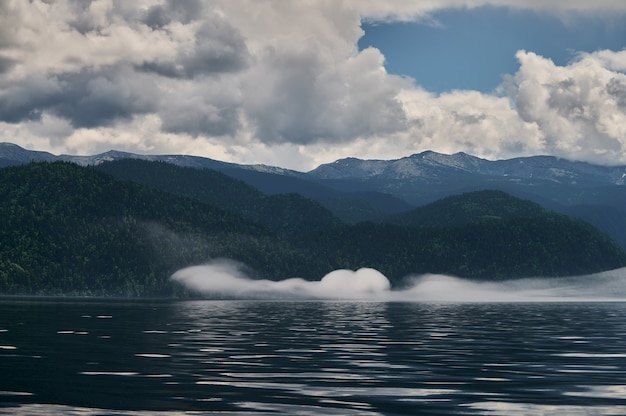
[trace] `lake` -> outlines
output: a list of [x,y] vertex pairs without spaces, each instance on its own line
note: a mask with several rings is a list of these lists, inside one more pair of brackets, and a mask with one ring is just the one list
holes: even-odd
[[426,303],[355,301],[160,301],[0,299],[0,415],[188,415],[217,412],[227,415],[271,414],[370,415],[449,414],[470,415],[626,415],[626,302],[497,303]]

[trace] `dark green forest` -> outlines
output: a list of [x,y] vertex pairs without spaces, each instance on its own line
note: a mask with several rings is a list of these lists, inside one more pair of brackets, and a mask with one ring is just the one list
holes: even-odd
[[178,167],[160,162],[125,160],[92,167],[82,167],[67,163],[37,163],[0,169],[0,294],[10,295],[153,296],[189,296],[186,290],[170,280],[170,275],[180,268],[224,257],[245,263],[251,277],[278,280],[295,276],[315,281],[337,268],[375,267],[386,275],[397,288],[408,274],[445,273],[473,279],[492,280],[532,276],[554,276],[591,273],[626,266],[626,254],[609,239],[587,223],[549,211],[533,203],[515,198],[501,192],[483,191],[456,196],[374,223],[345,224],[323,206],[296,194],[265,195],[244,183],[214,171]]

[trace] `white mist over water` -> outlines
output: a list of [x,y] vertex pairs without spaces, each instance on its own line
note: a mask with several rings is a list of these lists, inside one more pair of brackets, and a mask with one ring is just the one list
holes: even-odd
[[264,279],[258,280],[248,278],[242,270],[242,265],[226,259],[219,259],[205,265],[194,266],[177,271],[171,278],[190,288],[210,296],[219,296],[266,299],[290,298],[299,299],[377,299],[390,293],[390,282],[383,274],[374,269],[363,268],[356,271],[346,270],[336,270],[326,275],[319,281],[309,281],[299,278],[291,278],[279,281],[273,281]]
[[241,264],[225,259],[218,259],[207,264],[185,268],[174,273],[172,279],[209,297],[226,297],[252,299],[309,299],[444,302],[509,302],[570,301],[626,301],[626,268],[618,269],[591,275],[559,278],[534,278],[511,280],[500,282],[477,282],[450,276],[430,274],[412,277],[410,287],[400,290],[392,290],[389,280],[380,272],[371,268],[362,268],[356,271],[346,270],[336,270],[326,275],[319,281],[309,281],[299,278],[293,278],[277,281],[250,279],[244,272]]

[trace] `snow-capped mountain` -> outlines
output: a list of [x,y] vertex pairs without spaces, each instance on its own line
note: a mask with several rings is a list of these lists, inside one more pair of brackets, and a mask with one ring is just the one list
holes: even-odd
[[390,179],[435,178],[443,174],[469,172],[478,174],[478,167],[488,161],[462,153],[447,155],[429,151],[399,159],[386,161],[382,160],[364,160],[353,158],[341,159],[331,163],[322,165],[311,171],[309,175],[321,179],[362,179],[376,177]]
[[112,150],[100,154],[88,156],[62,155],[57,156],[50,153],[44,152],[27,150],[17,145],[10,143],[0,143],[0,167],[33,162],[42,162],[65,161],[75,163],[82,166],[98,165],[105,162],[131,158],[152,161],[160,161],[174,164],[182,167],[205,168],[217,170],[240,169],[283,175],[296,176],[302,175],[301,173],[287,169],[259,164],[253,165],[245,165],[225,162],[203,157],[183,155],[145,155]]
[[604,166],[546,156],[523,157],[505,160],[490,161],[463,153],[449,155],[428,151],[395,160],[366,160],[354,158],[341,159],[331,163],[321,165],[308,173],[304,173],[278,167],[263,165],[247,165],[224,162],[204,157],[181,155],[144,155],[112,150],[107,152],[91,156],[55,155],[46,152],[26,150],[17,145],[9,143],[0,143],[0,166],[42,161],[67,161],[83,165],[96,165],[108,161],[130,158],[166,162],[185,167],[204,168],[219,170],[241,169],[264,173],[319,180],[356,179],[362,180],[370,178],[393,180],[439,181],[458,176],[474,176],[507,178],[512,181],[521,179],[528,180],[546,180],[558,183],[577,184],[587,183],[621,185],[626,184],[626,166]]
[[567,160],[549,156],[536,156],[494,161],[479,158],[463,153],[448,155],[428,151],[400,159],[387,161],[377,160],[364,160],[349,158],[322,165],[308,173],[317,179],[364,179],[368,178],[409,180],[437,180],[451,176],[464,175],[496,176],[511,179],[546,180],[562,183],[575,184],[579,182],[589,182],[625,185],[626,166],[609,167]]

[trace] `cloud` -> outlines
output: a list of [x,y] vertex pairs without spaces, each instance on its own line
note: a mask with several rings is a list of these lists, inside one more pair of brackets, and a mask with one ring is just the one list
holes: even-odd
[[496,96],[473,91],[458,91],[437,95],[418,89],[405,92],[403,98],[407,111],[415,125],[412,127],[410,136],[420,141],[420,145],[426,148],[445,153],[452,153],[462,151],[482,157],[495,158],[512,155],[533,154],[542,150],[542,134],[537,125],[522,120],[515,109],[511,107],[510,99],[505,96]]
[[559,0],[444,0],[422,1],[411,1],[399,2],[391,0],[360,0],[359,10],[364,18],[376,21],[412,21],[425,18],[429,20],[429,14],[441,9],[454,8],[474,8],[487,6],[496,7],[505,7],[522,10],[533,10],[539,12],[548,12],[563,16],[584,13],[593,13],[604,15],[626,12],[626,4],[620,0],[599,0],[592,2],[585,0],[571,0],[566,2]]
[[580,55],[582,59],[588,59],[593,60],[598,62],[601,66],[613,71],[626,72],[626,49],[620,51],[602,50],[591,53],[584,53]]
[[[241,112],[242,100],[241,89],[237,77],[227,76],[216,78],[210,77],[199,80],[163,79],[159,80],[161,102],[156,112],[157,117],[161,120],[161,127],[165,132],[188,135],[192,137],[203,137],[236,136],[242,127]],[[228,144],[234,144],[231,140]]]
[[[176,56],[178,47],[185,46],[185,41],[192,41],[190,34],[194,27],[180,25],[167,30],[153,30],[133,17],[137,10],[128,10],[128,5],[122,2],[109,0],[96,0],[90,1],[68,0],[49,1],[37,0],[26,2],[15,0],[7,0],[2,3],[0,17],[0,55],[16,62],[10,75],[12,79],[18,79],[34,73],[56,74],[79,71],[124,63],[129,64],[139,64],[159,58]],[[136,9],[143,2],[134,2]]]
[[330,58],[315,49],[320,46],[313,44],[304,51],[281,52],[271,49],[259,57],[258,69],[246,79],[244,89],[255,92],[253,96],[245,99],[243,105],[251,125],[255,127],[257,137],[264,142],[288,142],[304,144],[320,141],[340,142],[363,136],[391,133],[404,128],[405,116],[402,106],[397,96],[402,87],[410,85],[406,80],[386,74],[383,68],[383,58],[378,50],[368,49],[338,62],[326,62]]
[[12,59],[0,56],[0,74],[7,72],[14,66],[16,62]]
[[37,119],[44,114],[49,114],[66,119],[75,127],[95,127],[109,124],[112,120],[129,118],[133,115],[155,111],[160,97],[156,93],[157,88],[153,79],[137,73],[127,66],[103,67],[96,71],[84,70],[77,72],[43,76],[38,74],[32,74],[18,81],[0,83],[2,90],[0,94],[0,120],[8,122]]
[[277,281],[262,279],[257,280],[247,277],[244,265],[228,259],[217,259],[205,265],[189,267],[178,271],[172,275],[172,279],[179,282],[193,290],[211,296],[221,296],[245,298],[277,299],[281,298],[298,299],[379,299],[389,292],[390,284],[387,278],[375,269],[363,268],[356,271],[342,269],[333,271],[325,276],[319,281],[307,281],[300,278],[293,278]]
[[[271,145],[287,143],[305,145],[320,142],[345,142],[364,136],[381,135],[404,130],[405,114],[397,96],[399,91],[410,83],[405,79],[387,74],[384,69],[384,57],[375,49],[358,52],[356,42],[362,33],[357,11],[344,5],[270,2],[229,2],[169,1],[162,3],[142,2],[134,8],[122,2],[99,0],[88,2],[64,1],[46,2],[36,0],[30,3],[9,2],[5,21],[13,21],[20,36],[7,37],[4,52],[14,58],[5,58],[5,75],[0,99],[0,120],[11,123],[39,120],[44,115],[64,118],[75,128],[95,128],[112,126],[145,114],[153,114],[159,117],[163,131],[197,137],[225,136],[234,144],[252,140]],[[243,4],[247,12],[240,12]]]
[[167,57],[145,62],[138,66],[138,69],[168,77],[189,78],[205,75],[214,75],[224,73],[240,71],[248,67],[251,57],[244,40],[239,31],[218,15],[211,15],[198,24],[193,35],[193,39],[186,48],[180,48],[175,57]]
[[362,20],[423,20],[440,8],[494,6],[525,8],[554,13],[578,13],[590,10],[603,14],[626,14],[626,5],[623,1],[601,0],[595,2],[444,0],[425,2],[374,1],[180,0],[31,0],[7,0],[0,2],[0,139],[49,151],[92,153],[111,148],[150,153],[187,153],[246,163],[269,163],[302,170],[342,157],[396,158],[427,149],[449,153],[464,151],[488,158],[496,158],[544,153],[605,163],[626,163],[624,115],[626,110],[625,51],[600,51],[581,55],[569,65],[559,66],[532,52],[519,52],[520,69],[495,94],[472,91],[454,91],[439,95],[422,90],[419,81],[386,73],[383,53],[373,48],[358,50]]
[[202,0],[168,0],[163,4],[157,4],[150,6],[144,15],[143,21],[153,28],[163,28],[173,21],[178,21],[184,23],[189,23],[201,15],[204,8]]
[[520,64],[519,72],[507,78],[497,94],[487,94],[474,91],[454,91],[437,95],[418,89],[405,90],[401,96],[409,118],[414,124],[410,130],[422,147],[449,153],[462,151],[488,158],[498,158],[537,154],[549,154],[571,159],[610,164],[626,162],[626,75],[620,72],[622,61],[626,59],[626,52],[601,51],[591,54],[581,54],[577,60],[563,66],[556,65],[549,59],[531,52],[519,51],[516,56]]
[[289,278],[282,280],[251,279],[247,275],[245,265],[226,259],[217,259],[207,264],[188,267],[175,272],[171,278],[189,288],[206,296],[263,299],[328,299],[384,301],[451,302],[506,302],[609,301],[624,300],[625,294],[626,268],[585,276],[554,278],[534,278],[511,280],[500,282],[479,282],[443,275],[428,274],[411,277],[409,287],[399,290],[392,290],[389,280],[380,272],[371,268],[362,268],[355,271],[343,269],[332,271],[317,281],[308,281],[298,278]]
[[[623,155],[626,148],[626,109],[624,105],[626,98],[626,75],[611,70],[599,57],[606,54],[587,55],[566,66],[557,66],[550,60],[530,52],[520,51],[517,55],[520,65],[520,70],[512,79],[513,98],[521,120],[538,125],[544,137],[543,150],[549,153],[572,158],[590,160],[600,162],[625,161]],[[612,53],[614,57],[620,55]]]

